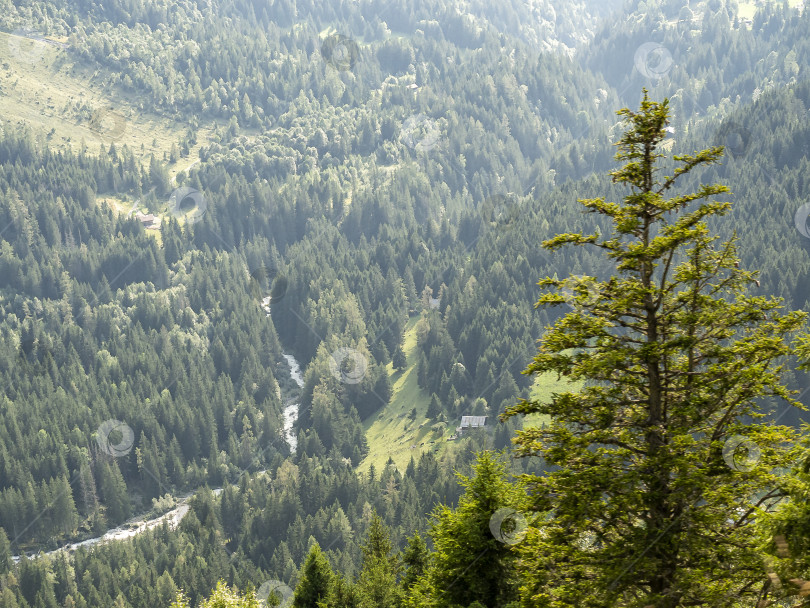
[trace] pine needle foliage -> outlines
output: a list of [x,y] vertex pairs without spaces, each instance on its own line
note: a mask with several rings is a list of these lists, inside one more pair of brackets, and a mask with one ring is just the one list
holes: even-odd
[[556,393],[546,402],[525,400],[507,410],[501,418],[539,413],[551,422],[519,431],[514,441],[521,456],[542,456],[549,472],[528,478],[534,509],[545,513],[520,546],[521,596],[524,606],[632,607],[721,606],[754,605],[766,578],[754,528],[755,517],[780,497],[778,469],[796,458],[795,431],[774,423],[768,412],[781,401],[800,406],[779,378],[786,357],[792,353],[792,335],[804,324],[804,312],[780,313],[780,299],[752,294],[756,273],[739,268],[735,238],[721,243],[708,232],[707,219],[726,214],[731,204],[713,199],[730,190],[721,184],[703,185],[694,193],[670,195],[680,178],[692,170],[721,161],[722,146],[673,157],[674,172],[663,176],[661,144],[667,135],[668,101],[652,102],[645,91],[639,111],[619,110],[627,126],[615,158],[624,164],[610,175],[631,190],[620,204],[599,198],[578,201],[588,210],[613,220],[611,234],[560,234],[542,244],[551,251],[566,246],[599,247],[614,268],[610,277],[545,278],[537,284],[547,289],[535,306],[571,304],[571,310],[547,329],[525,374],[555,373],[562,379],[586,382],[581,391]]

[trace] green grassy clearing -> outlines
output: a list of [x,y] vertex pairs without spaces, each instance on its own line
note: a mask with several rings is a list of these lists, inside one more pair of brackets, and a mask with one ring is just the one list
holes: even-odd
[[[139,111],[137,97],[106,89],[100,83],[100,71],[91,69],[75,61],[68,51],[55,44],[0,32],[0,99],[3,124],[25,124],[45,135],[52,146],[66,145],[78,151],[84,143],[91,153],[97,153],[102,145],[128,146],[136,156],[145,159],[154,154],[161,159],[185,133],[189,125],[173,119]],[[190,157],[177,163],[180,170],[198,156],[199,148],[206,143],[215,125],[211,124],[199,130],[195,147],[190,150]],[[91,119],[97,117],[95,126]]]
[[[114,143],[117,147],[128,146],[141,162],[147,162],[151,153],[161,160],[189,129],[188,124],[167,117],[139,111],[137,96],[111,91],[100,84],[100,71],[91,69],[75,61],[68,51],[57,44],[66,41],[42,41],[0,32],[0,98],[2,123],[25,125],[44,135],[49,145],[57,147],[65,146],[77,151],[84,146],[94,154]],[[167,167],[174,187],[174,176],[198,162],[200,148],[208,143],[217,125],[214,121],[197,130],[197,142],[190,150],[188,156]],[[105,195],[98,198],[99,204],[107,204],[118,214],[126,215],[137,210],[163,215],[167,212],[166,205],[159,209],[149,209],[128,195]],[[160,241],[160,230],[148,230],[149,234]]]
[[[428,450],[440,451],[448,447],[445,439],[451,432],[437,433],[431,427],[433,422],[425,417],[430,398],[418,385],[416,363],[416,325],[420,317],[414,315],[406,326],[403,349],[407,358],[408,368],[401,372],[394,372],[392,364],[388,366],[393,386],[393,394],[390,403],[368,419],[364,424],[370,451],[358,467],[358,471],[366,472],[372,463],[378,472],[391,457],[398,468],[403,472],[412,456],[417,459],[422,452]],[[418,411],[415,420],[410,420],[408,416],[414,407]]]
[[[420,316],[413,316],[406,327],[403,348],[407,357],[408,368],[401,372],[394,372],[392,364],[387,367],[394,387],[391,402],[364,422],[364,428],[370,451],[357,468],[361,472],[367,472],[372,463],[378,472],[391,458],[400,471],[404,471],[411,457],[417,460],[422,452],[433,450],[438,455],[449,449],[454,449],[464,444],[464,440],[448,441],[458,424],[458,420],[450,420],[443,432],[432,429],[433,422],[425,417],[430,397],[417,383],[416,357],[416,325]],[[552,372],[536,376],[530,393],[532,400],[549,401],[554,391],[579,390],[584,382],[567,382],[560,380]],[[538,426],[548,418],[537,414],[532,414],[524,419],[524,426]],[[408,416],[414,407],[418,413],[414,421]]]
[[[756,0],[752,1],[740,1],[738,4],[738,16],[741,18],[753,19],[757,9],[767,4],[776,2],[778,0]],[[804,0],[789,0],[789,4],[791,8],[803,7],[804,3]]]
[[[548,372],[544,374],[536,375],[530,393],[530,398],[535,401],[544,402],[550,402],[553,392],[559,392],[567,390],[574,391],[580,390],[584,384],[584,381],[572,382],[567,382],[563,380],[558,380],[556,375],[552,372]],[[541,414],[532,414],[524,418],[524,426],[540,426],[549,420],[549,417]]]
[[[186,133],[190,125],[174,119],[138,110],[139,101],[136,96],[103,87],[100,83],[100,72],[78,63],[60,44],[66,41],[42,41],[0,32],[0,117],[2,123],[25,125],[44,136],[50,146],[68,147],[78,152],[84,145],[92,155],[114,143],[119,148],[126,145],[142,163],[147,163],[151,154],[162,160]],[[188,176],[188,169],[199,162],[199,149],[208,144],[215,129],[225,123],[212,121],[196,131],[197,142],[189,151],[189,155],[167,165],[172,187],[176,187],[175,177],[181,170]],[[150,212],[165,217],[168,212],[167,202],[154,210],[125,194],[98,196],[97,203],[108,205],[118,214],[127,215],[136,211]],[[160,230],[147,230],[148,234],[161,241]]]

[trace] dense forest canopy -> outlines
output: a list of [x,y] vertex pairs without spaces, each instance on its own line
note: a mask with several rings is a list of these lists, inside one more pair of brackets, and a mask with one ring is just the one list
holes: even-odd
[[[581,212],[579,198],[623,199],[624,190],[608,176],[624,126],[615,111],[638,106],[643,86],[670,110],[663,148],[669,157],[724,144],[722,162],[696,168],[681,179],[686,193],[716,182],[730,186],[731,211],[707,223],[724,240],[736,234],[740,266],[759,270],[755,293],[783,298],[787,310],[806,310],[810,296],[810,77],[810,15],[797,3],[718,0],[365,1],[0,0],[0,606],[161,606],[274,599],[264,581],[296,593],[295,605],[398,606],[431,585],[452,584],[458,557],[446,543],[454,534],[487,553],[479,567],[503,574],[498,597],[448,594],[429,600],[438,606],[499,605],[518,600],[518,556],[487,528],[490,507],[528,510],[517,475],[543,475],[547,463],[537,456],[517,458],[511,439],[543,418],[497,417],[516,403],[573,388],[553,375],[522,375],[548,328],[576,306],[572,290],[563,306],[535,308],[541,276],[608,278],[612,266],[599,252],[583,248],[549,251],[539,244],[557,234],[611,230],[606,218]],[[178,509],[186,516],[123,540],[37,557],[38,553],[97,537],[135,517],[155,518]],[[784,356],[784,383],[810,406],[807,375],[792,352]],[[805,565],[794,538],[792,557],[771,551],[770,573],[786,581]],[[779,399],[761,400],[774,421],[797,427],[807,414]],[[486,429],[457,433],[463,416],[487,416]],[[301,387],[290,377],[289,356],[302,366]],[[298,417],[290,430],[286,416],[292,403]],[[791,527],[777,522],[771,528],[788,537]],[[482,461],[479,451],[504,450]],[[491,494],[476,493],[486,478]]]

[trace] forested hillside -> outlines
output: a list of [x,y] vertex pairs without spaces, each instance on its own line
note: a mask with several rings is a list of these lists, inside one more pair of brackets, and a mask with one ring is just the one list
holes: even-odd
[[[793,2],[670,1],[350,1],[0,0],[0,443],[0,607],[170,606],[181,589],[188,603],[274,601],[261,584],[277,581],[279,599],[304,607],[307,585],[327,580],[329,606],[447,606],[558,605],[520,596],[516,555],[501,537],[475,538],[466,522],[476,520],[486,533],[489,507],[532,510],[517,476],[543,474],[546,464],[536,455],[519,458],[511,439],[548,418],[498,417],[521,400],[567,388],[555,374],[523,375],[548,327],[576,308],[571,291],[561,307],[536,307],[539,278],[587,275],[607,280],[613,262],[595,249],[545,250],[540,242],[562,233],[610,234],[610,221],[582,211],[579,198],[623,199],[627,191],[611,177],[616,143],[626,128],[615,112],[639,104],[642,88],[670,105],[664,150],[670,157],[724,144],[722,162],[698,166],[678,183],[685,193],[716,182],[730,186],[731,211],[707,222],[722,239],[736,234],[741,267],[759,270],[753,293],[784,298],[787,310],[807,310],[810,278],[810,180],[810,16]],[[497,595],[430,595],[429,587],[454,586],[463,574],[446,543],[454,534],[488,555],[470,573],[501,573]],[[38,553],[93,538],[130,520],[188,507],[182,521],[115,541],[37,557]],[[808,406],[807,375],[794,352],[784,357],[786,385]],[[807,415],[776,397],[763,398],[781,424],[798,425]],[[379,454],[403,445],[413,456],[370,466],[370,440]],[[462,416],[487,416],[487,428],[456,435]],[[290,378],[290,356],[302,365],[302,387]],[[391,423],[383,439],[368,432],[374,421]],[[389,413],[406,401],[409,415]]]

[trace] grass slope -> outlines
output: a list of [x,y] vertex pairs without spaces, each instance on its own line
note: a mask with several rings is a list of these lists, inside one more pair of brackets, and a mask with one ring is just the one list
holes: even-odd
[[[166,117],[139,111],[139,97],[110,90],[96,84],[99,72],[77,62],[65,48],[65,41],[50,39],[33,39],[0,31],[0,124],[23,124],[44,135],[49,145],[56,147],[67,146],[78,152],[84,144],[90,153],[97,154],[102,146],[108,147],[114,143],[118,148],[127,145],[141,162],[147,163],[151,153],[161,160],[185,134],[190,125]],[[206,144],[216,125],[212,123],[198,130],[196,145],[190,149],[189,156],[167,167],[172,177],[195,163],[200,147]],[[148,210],[128,197],[114,195],[99,197],[99,203],[110,205],[118,214],[129,214],[137,209],[159,213],[164,209]],[[159,238],[159,231],[149,231],[154,237]]]
[[[53,41],[32,40],[21,36],[0,32],[0,98],[2,102],[2,121],[8,123],[24,123],[47,134],[51,145],[67,144],[78,150],[83,140],[91,152],[96,152],[102,144],[128,145],[137,156],[144,145],[143,158],[152,153],[161,158],[184,133],[189,126],[168,118],[138,111],[138,97],[125,95],[94,85],[98,72],[76,62],[69,52]],[[95,129],[91,119],[95,114],[100,119]],[[196,157],[196,148],[191,154]],[[199,146],[202,138],[198,137]]]
[[[575,392],[580,390],[584,384],[584,381],[570,382],[557,379],[556,373],[548,372],[547,373],[536,375],[530,393],[530,398],[535,401],[548,403],[551,399],[554,392],[571,391]],[[540,426],[549,420],[549,416],[538,414],[531,414],[524,419],[524,426]]]
[[[411,318],[405,329],[403,349],[407,358],[407,368],[400,372],[395,372],[390,362],[388,367],[392,382],[393,394],[390,403],[365,421],[364,426],[369,447],[369,452],[357,469],[362,472],[367,472],[372,463],[377,471],[384,467],[390,456],[401,472],[405,469],[411,457],[417,459],[423,451],[432,450],[439,452],[447,448],[446,438],[451,432],[437,432],[432,429],[433,422],[425,417],[430,398],[418,385],[416,363],[416,325],[420,317],[418,315]],[[416,418],[412,421],[408,414],[415,408],[417,412]]]
[[[418,459],[421,453],[430,450],[440,454],[449,449],[458,449],[466,444],[463,438],[457,441],[446,441],[454,432],[459,420],[450,420],[445,429],[433,429],[434,421],[427,419],[425,414],[431,397],[418,386],[416,363],[416,326],[420,317],[414,315],[405,328],[403,348],[407,359],[407,369],[396,373],[389,362],[388,369],[392,381],[393,393],[390,403],[365,421],[364,426],[369,452],[364,460],[357,467],[358,472],[367,472],[372,463],[377,471],[381,470],[391,458],[400,471],[404,471],[411,457]],[[557,379],[554,373],[536,376],[530,393],[533,400],[544,401],[550,400],[552,393],[564,390],[580,390],[582,382],[566,382]],[[543,423],[546,417],[534,413],[524,420],[524,426],[537,426]],[[414,420],[409,419],[409,414],[415,407],[417,414]],[[497,425],[497,414],[491,418],[493,423]]]

